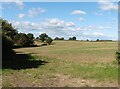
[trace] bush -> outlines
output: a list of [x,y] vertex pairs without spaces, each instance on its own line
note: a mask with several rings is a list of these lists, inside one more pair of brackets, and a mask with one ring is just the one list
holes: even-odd
[[120,62],[120,52],[118,52],[120,51],[116,52],[116,59],[118,62],[119,64]]
[[74,37],[70,37],[69,40],[76,40],[76,39],[75,35]]
[[41,41],[44,42],[45,38],[49,37],[48,36],[46,33],[42,33],[44,34],[39,35]]
[[26,35],[25,33],[20,33],[16,35],[15,38],[16,46],[24,47],[28,47],[33,45],[34,41],[34,39],[33,41],[34,37],[33,34],[30,33]]
[[62,36],[61,38],[57,37],[53,40],[64,40],[64,38]]
[[100,41],[98,38],[96,41]]
[[49,46],[52,42],[53,41],[51,37],[47,37],[45,40],[47,44],[48,42]]
[[12,40],[8,37],[4,35],[2,35],[2,58],[3,60],[7,60],[8,58],[12,57],[12,56],[14,53],[13,49],[12,51],[13,45],[13,44]]

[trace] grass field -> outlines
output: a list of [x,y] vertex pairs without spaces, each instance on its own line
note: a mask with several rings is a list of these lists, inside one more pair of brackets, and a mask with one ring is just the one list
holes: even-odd
[[[54,41],[53,45],[48,46],[25,48],[13,49],[18,53],[30,54],[34,57],[29,58],[29,60],[38,61],[44,62],[45,63],[39,64],[37,62],[38,66],[36,68],[34,64],[32,67],[21,68],[17,69],[3,69],[3,86],[24,86],[22,87],[29,86],[38,86],[42,86],[42,87],[46,86],[55,87],[53,86],[72,87],[92,87],[96,86],[96,87],[100,86],[104,87],[105,86],[117,86],[118,76],[118,67],[116,62],[115,61],[115,53],[117,50],[117,42],[89,42],[71,41]],[[26,65],[29,65],[33,62],[27,62]],[[22,62],[23,61],[19,62],[22,63]]]

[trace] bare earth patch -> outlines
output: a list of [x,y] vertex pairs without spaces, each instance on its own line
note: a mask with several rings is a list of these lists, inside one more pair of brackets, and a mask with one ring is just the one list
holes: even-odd
[[11,83],[10,84],[8,84],[14,87],[116,87],[118,86],[117,82],[108,82],[102,81],[104,82],[98,82],[95,80],[91,79],[87,79],[73,78],[67,75],[59,74],[55,74],[57,75],[53,75],[53,77],[49,79],[45,79],[41,80],[41,78],[35,79],[32,81],[26,81],[23,79],[18,78],[17,74],[16,76],[11,76],[7,77],[9,76],[4,76],[4,79],[11,79]]

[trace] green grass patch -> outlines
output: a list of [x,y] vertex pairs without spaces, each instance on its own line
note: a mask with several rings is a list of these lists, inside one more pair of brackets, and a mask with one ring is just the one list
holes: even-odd
[[[118,68],[117,64],[113,63],[96,63],[88,64],[90,63],[81,64],[83,63],[79,64],[74,63],[71,61],[64,60],[62,59],[58,59],[48,58],[44,56],[45,57],[40,57],[36,59],[38,60],[47,61],[48,63],[44,65],[40,66],[39,66],[36,68],[30,68],[17,70],[9,69],[4,69],[3,72],[3,76],[12,76],[17,75],[18,80],[19,79],[22,79],[27,82],[31,82],[35,80],[38,81],[35,83],[42,83],[48,79],[50,80],[55,78],[55,74],[60,74],[69,75],[74,78],[92,79],[94,79],[98,81],[116,81],[118,78]],[[8,81],[3,81],[3,86],[13,86],[10,83],[11,79],[7,78]],[[5,80],[7,79],[3,77]]]
[[[26,52],[33,53],[35,54],[21,54],[19,53],[17,54],[13,57],[14,58],[4,62],[4,68],[2,69],[3,79],[3,86],[16,86],[20,83],[22,84],[23,82],[27,84],[29,87],[29,84],[33,84],[34,80],[36,85],[41,85],[47,82],[48,81],[49,82],[53,81],[56,77],[57,74],[62,75],[68,75],[72,78],[85,79],[91,79],[99,81],[117,81],[118,79],[118,65],[117,61],[113,61],[115,60],[115,52],[117,49],[116,43],[114,42],[106,42],[108,43],[102,42],[88,42],[70,41],[66,41],[67,43],[64,41],[55,41],[55,45],[52,45],[43,47],[25,48],[15,49],[18,53],[19,51],[23,52],[28,53]],[[67,84],[65,84],[66,86],[64,87],[67,87]],[[84,59],[83,60],[83,61],[80,60]],[[12,83],[12,84],[10,83],[11,81]],[[35,55],[37,54],[38,56]]]

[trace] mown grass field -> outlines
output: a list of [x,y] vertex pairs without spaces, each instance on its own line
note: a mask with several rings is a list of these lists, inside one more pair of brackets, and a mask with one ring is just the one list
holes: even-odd
[[[21,53],[30,53],[33,57],[28,60],[38,60],[45,61],[45,63],[41,64],[40,64],[36,67],[35,68],[33,64],[33,69],[32,67],[28,68],[14,69],[3,69],[3,86],[13,86],[11,87],[17,86],[21,86],[26,87],[24,86],[31,87],[35,87],[33,86],[42,87],[46,86],[53,87],[59,86],[66,87],[92,87],[97,86],[95,87],[102,86],[100,87],[109,86],[117,86],[118,76],[118,66],[116,62],[115,61],[115,53],[117,50],[117,42],[89,42],[71,41],[54,41],[54,44],[49,46],[35,47],[24,48],[14,49],[16,52]],[[30,65],[29,62],[25,65]]]

